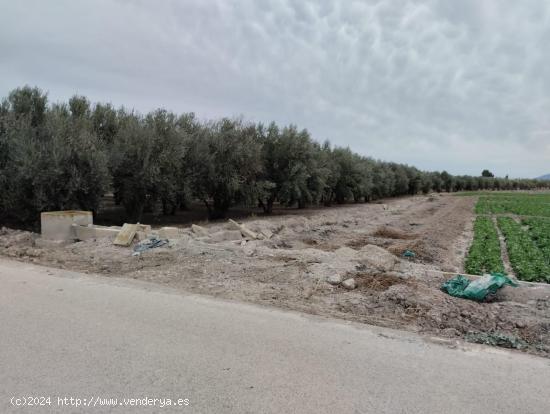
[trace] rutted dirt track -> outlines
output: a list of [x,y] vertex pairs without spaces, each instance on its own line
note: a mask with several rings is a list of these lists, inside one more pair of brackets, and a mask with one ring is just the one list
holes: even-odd
[[[35,234],[8,230],[0,231],[0,254],[51,266],[151,281],[187,291],[252,302],[437,335],[485,342],[498,341],[501,345],[515,347],[542,355],[550,355],[550,288],[505,288],[489,303],[479,303],[451,297],[440,291],[441,282],[450,276],[436,271],[461,272],[465,254],[471,241],[475,197],[435,196],[412,197],[389,200],[384,204],[366,204],[338,207],[260,219],[250,219],[244,222],[251,229],[267,228],[275,234],[270,240],[250,241],[243,245],[239,242],[208,243],[195,238],[186,231],[167,248],[156,248],[133,258],[131,248],[114,247],[109,240],[79,242],[59,249],[40,249],[34,246]],[[360,260],[361,248],[369,244],[379,245],[399,257],[405,249],[415,251],[416,257],[410,260],[401,258],[393,271],[381,272],[364,265]],[[359,286],[351,291],[325,283],[325,278],[333,273],[353,277]],[[211,232],[225,228],[226,223],[214,223],[207,226]]]

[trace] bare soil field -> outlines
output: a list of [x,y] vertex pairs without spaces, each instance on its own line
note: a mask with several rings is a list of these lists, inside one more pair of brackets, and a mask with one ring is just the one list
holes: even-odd
[[[441,283],[463,270],[464,257],[471,243],[476,197],[435,195],[391,199],[382,203],[341,206],[291,215],[245,219],[246,226],[255,231],[266,229],[274,234],[269,240],[211,242],[182,228],[180,237],[170,240],[169,246],[149,250],[138,256],[132,256],[132,248],[116,247],[107,239],[80,242],[57,248],[38,248],[34,242],[39,235],[29,232],[4,229],[0,230],[0,255],[50,266],[109,276],[125,277],[164,284],[181,290],[385,326],[453,339],[462,339],[513,348],[544,356],[550,356],[550,291],[547,287],[524,284],[517,288],[505,287],[487,302],[481,303],[451,297],[440,290]],[[354,289],[329,284],[326,279],[336,276],[341,279],[353,278],[358,286]],[[205,224],[210,234],[229,228],[226,222]],[[401,255],[408,248],[416,253],[415,258],[405,258]],[[373,252],[380,255],[373,261]]]

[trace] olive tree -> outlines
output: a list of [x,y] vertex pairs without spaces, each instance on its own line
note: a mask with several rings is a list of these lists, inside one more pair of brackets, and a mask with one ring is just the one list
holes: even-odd
[[33,117],[34,106],[27,106],[30,113],[22,113],[21,106],[17,108],[12,104],[3,118],[9,125],[2,134],[1,145],[7,148],[7,153],[0,162],[0,168],[10,172],[2,175],[0,186],[5,195],[1,204],[2,215],[17,223],[31,225],[37,222],[41,211],[71,209],[78,208],[97,212],[108,183],[108,176],[106,155],[97,138],[91,131],[85,119],[72,115],[65,105],[55,105],[39,116],[40,123],[36,124],[37,117]]
[[273,204],[276,200],[287,205],[297,204],[301,207],[316,200],[315,183],[309,180],[315,173],[316,166],[315,161],[314,147],[309,134],[306,130],[298,131],[295,126],[284,127],[281,132],[275,124],[271,124],[265,135],[261,137],[262,146],[263,182],[263,197],[258,201],[266,213],[272,213]]
[[237,203],[251,205],[257,201],[260,190],[257,179],[260,175],[262,170],[261,155],[261,144],[258,138],[256,125],[247,125],[238,120],[223,119],[223,120],[204,125],[193,134],[190,140],[186,159],[192,191],[195,197],[206,205],[210,219],[223,218],[231,206]]

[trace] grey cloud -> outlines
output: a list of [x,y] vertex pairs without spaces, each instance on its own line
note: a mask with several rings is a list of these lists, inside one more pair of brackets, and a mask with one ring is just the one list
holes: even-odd
[[116,1],[66,1],[47,2],[23,0],[17,2],[3,1],[0,17],[0,94],[24,83],[41,86],[50,92],[51,100],[65,99],[77,91],[92,98],[147,111],[159,106],[178,111],[194,111],[203,118],[238,115],[257,121],[292,122],[309,129],[318,140],[330,139],[334,144],[347,145],[365,155],[413,164],[425,169],[447,169],[455,173],[477,173],[487,167],[502,175],[533,176],[549,172],[550,143],[550,76],[546,73],[550,62],[550,5],[544,1],[502,2],[495,0],[436,1],[390,0],[370,1],[254,0]]

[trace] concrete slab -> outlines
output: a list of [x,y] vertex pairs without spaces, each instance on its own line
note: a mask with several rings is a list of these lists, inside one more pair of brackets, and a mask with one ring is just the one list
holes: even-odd
[[137,224],[133,224],[125,223],[113,242],[113,244],[121,246],[129,246],[136,234],[137,230]]
[[158,232],[160,238],[163,239],[175,239],[179,237],[180,237],[180,229],[176,227],[162,227]]
[[77,239],[82,241],[91,240],[102,238],[109,238],[113,240],[117,237],[122,227],[92,226],[85,226],[73,225],[74,230],[76,238]]

